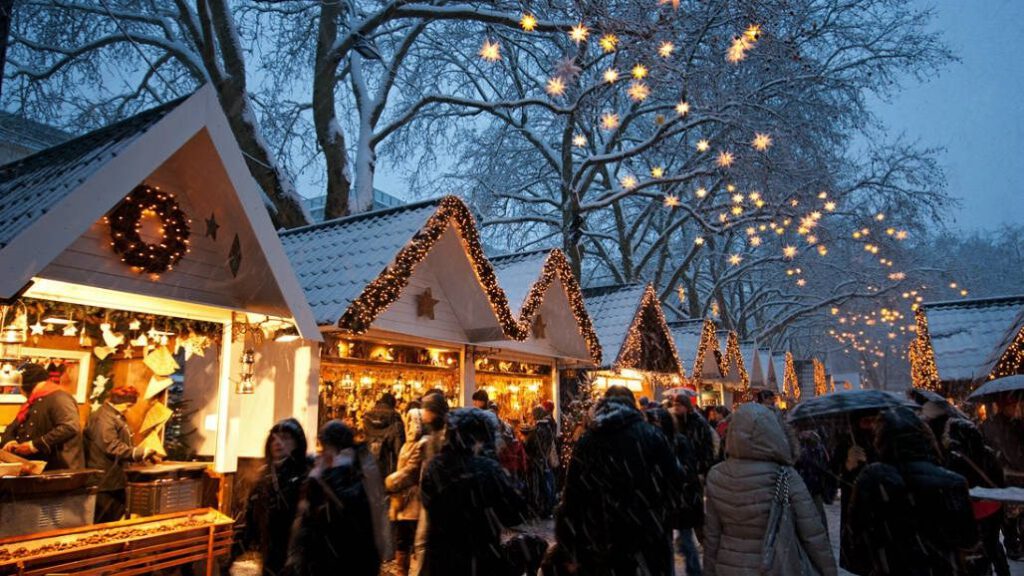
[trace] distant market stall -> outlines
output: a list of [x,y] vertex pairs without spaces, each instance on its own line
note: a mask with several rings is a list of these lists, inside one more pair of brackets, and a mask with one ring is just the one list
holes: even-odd
[[[18,368],[26,360],[45,366],[49,376],[77,401],[81,421],[102,404],[112,387],[134,386],[143,396],[126,418],[140,444],[176,459],[197,459],[199,462],[143,467],[128,479],[129,514],[147,515],[197,510],[187,521],[121,522],[87,527],[92,522],[96,492],[94,473],[80,470],[45,470],[41,473],[0,481],[0,564],[7,550],[29,548],[38,552],[32,560],[51,571],[74,573],[88,564],[91,553],[103,553],[108,561],[154,562],[153,558],[131,561],[128,551],[117,546],[94,546],[153,534],[171,536],[198,530],[205,535],[232,521],[203,505],[227,509],[239,458],[263,456],[263,439],[275,419],[291,414],[302,420],[315,414],[315,343],[321,338],[212,86],[0,168],[0,426],[12,422],[25,397],[20,394]],[[37,542],[38,538],[57,538],[61,543],[81,539],[91,544],[75,557],[85,564],[50,565],[51,555],[67,549]],[[227,553],[220,536],[174,557],[169,551],[163,566]],[[62,512],[54,516],[40,512],[54,506]]]
[[712,319],[672,323],[672,332],[674,340],[684,359],[692,359],[690,374],[690,382],[698,392],[701,405],[722,405],[730,407],[738,400],[738,394],[750,387],[750,382],[736,334],[731,331],[719,331]]
[[645,396],[653,400],[660,400],[664,391],[685,384],[685,374],[659,300],[652,285],[630,284],[585,289],[583,294],[600,342],[603,358],[600,368],[592,373],[593,388],[596,394],[612,385],[623,385],[632,390],[637,397]]
[[910,343],[909,356],[913,386],[934,390],[948,397],[963,398],[987,380],[1024,371],[1024,295],[998,298],[974,299],[923,304],[916,312],[916,338]]

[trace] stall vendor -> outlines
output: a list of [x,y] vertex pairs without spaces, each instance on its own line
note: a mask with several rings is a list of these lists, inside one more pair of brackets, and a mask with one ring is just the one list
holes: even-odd
[[104,471],[99,482],[95,511],[95,523],[118,521],[124,517],[126,510],[126,468],[128,464],[154,458],[155,450],[133,446],[131,434],[124,413],[138,401],[139,392],[133,386],[121,386],[111,390],[106,402],[90,416],[85,432],[87,462],[88,468]]
[[46,470],[79,469],[84,468],[82,433],[77,404],[74,397],[63,389],[59,383],[51,381],[49,371],[41,365],[29,362],[19,368],[23,393],[28,399],[21,407],[16,417],[5,429],[0,445],[5,450],[26,458],[46,461]]

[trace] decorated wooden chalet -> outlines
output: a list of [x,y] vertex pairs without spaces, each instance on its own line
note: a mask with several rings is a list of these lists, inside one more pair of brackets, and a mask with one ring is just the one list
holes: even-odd
[[672,333],[685,364],[689,365],[690,382],[700,394],[700,402],[704,405],[721,405],[730,406],[740,398],[737,394],[749,388],[749,379],[736,334],[732,331],[718,330],[714,321],[710,319],[693,321],[677,322],[672,324]]
[[752,342],[745,342],[738,345],[741,360],[747,374],[749,387],[756,388],[767,388],[767,383],[766,372],[761,362],[761,357],[756,343]]
[[949,396],[961,398],[989,379],[1022,372],[1024,338],[1021,334],[1024,323],[1024,296],[964,300],[923,304],[916,313],[917,336],[910,344],[909,355],[913,385],[934,390]]
[[494,387],[501,410],[516,408],[520,418],[536,403],[557,397],[557,367],[561,364],[592,364],[601,355],[585,308],[580,305],[579,290],[560,252],[505,257],[499,270],[515,294],[515,308],[511,308],[494,267],[484,254],[471,211],[457,196],[446,197],[352,216],[284,232],[280,235],[326,341],[321,355],[320,418],[347,418],[359,427],[364,413],[386,392],[395,396],[400,404],[435,388],[442,390],[454,405],[468,405],[478,385]]
[[0,329],[0,426],[10,421],[24,399],[8,377],[13,364],[27,359],[41,363],[79,400],[82,422],[113,386],[134,386],[144,395],[127,420],[145,446],[168,451],[170,458],[207,458],[218,473],[234,473],[240,457],[262,457],[266,432],[279,417],[294,416],[314,431],[318,329],[267,213],[260,188],[253,179],[212,88],[207,85],[193,94],[0,167],[0,297],[5,301]]
[[764,383],[765,387],[781,393],[781,377],[776,371],[776,367],[773,361],[773,356],[770,348],[764,347],[757,348],[758,359],[763,373]]
[[598,392],[612,385],[622,385],[631,389],[637,397],[645,396],[653,400],[660,400],[664,391],[684,384],[685,373],[676,350],[674,341],[655,290],[652,285],[628,284],[589,288],[583,291],[587,309],[591,314],[602,352],[601,368],[593,373],[594,391]]
[[[545,400],[553,401],[558,409],[560,396],[559,375],[562,370],[590,369],[601,365],[602,350],[579,285],[563,252],[557,249],[547,249],[490,258],[498,280],[508,299],[511,311],[526,338],[522,341],[507,338],[479,343],[475,348],[476,388],[484,388],[498,405],[500,416],[509,421],[526,421],[530,408]],[[539,374],[519,376],[502,367],[535,365],[545,367]]]
[[787,402],[792,403],[798,402],[803,396],[803,392],[796,368],[794,359],[792,353],[787,351],[783,354],[773,354],[771,358],[773,369],[777,378],[780,391]]

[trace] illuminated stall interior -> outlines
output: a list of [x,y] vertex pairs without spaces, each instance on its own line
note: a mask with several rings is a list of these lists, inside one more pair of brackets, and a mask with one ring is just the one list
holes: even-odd
[[499,416],[509,422],[530,424],[531,409],[549,400],[554,404],[557,415],[560,411],[559,371],[563,369],[593,368],[600,365],[602,351],[579,285],[563,252],[557,249],[543,249],[491,258],[500,285],[506,293],[512,312],[526,338],[522,341],[507,339],[485,343],[487,348],[476,347],[474,361],[476,387],[487,389],[490,399],[497,404]]
[[[240,457],[262,456],[265,433],[282,413],[304,420],[316,400],[310,396],[319,332],[286,258],[262,200],[211,87],[204,87],[191,95],[0,168],[0,297],[5,301],[0,318],[0,426],[10,422],[23,399],[11,369],[27,359],[48,366],[52,378],[76,398],[83,424],[113,386],[133,385],[141,392],[140,401],[127,415],[136,442],[178,460],[195,459],[189,466],[219,480],[220,490],[227,492]],[[70,502],[63,502],[63,519],[52,517],[40,529],[68,528],[68,522],[91,518],[91,512],[74,519]],[[212,525],[230,524],[230,518],[211,512]],[[129,513],[157,513],[175,510],[138,511],[129,504]],[[179,427],[176,446],[168,436]],[[164,468],[186,464],[164,462]]]
[[472,347],[510,338],[525,339],[525,335],[510,311],[505,294],[499,286],[493,268],[481,249],[474,219],[467,206],[456,197],[449,197],[370,212],[282,232],[282,241],[327,343],[321,352],[320,419],[347,417],[356,427],[362,426],[362,416],[386,391],[396,396],[401,404],[432,388],[442,388],[452,406],[468,405],[473,391],[465,382],[474,382]]
[[593,393],[600,394],[610,385],[623,384],[632,390],[637,398],[644,397],[660,402],[666,390],[685,385],[684,373],[671,332],[666,322],[660,302],[652,285],[632,284],[586,289],[583,293],[604,353],[604,360],[600,369],[593,374]]

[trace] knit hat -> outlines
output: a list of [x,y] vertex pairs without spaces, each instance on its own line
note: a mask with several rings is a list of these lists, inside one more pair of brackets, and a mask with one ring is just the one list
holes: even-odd
[[138,390],[133,386],[128,385],[114,388],[110,391],[109,396],[110,402],[113,404],[133,404],[138,401],[139,394]]

